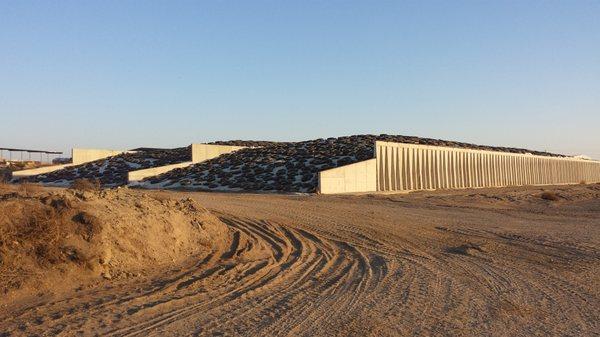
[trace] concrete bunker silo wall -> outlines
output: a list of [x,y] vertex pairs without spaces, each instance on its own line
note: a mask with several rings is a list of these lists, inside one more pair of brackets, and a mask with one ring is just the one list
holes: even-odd
[[192,162],[197,163],[201,162],[218,157],[218,156],[239,150],[245,148],[244,146],[215,145],[213,144],[192,144]]
[[183,168],[211,159],[215,158],[221,155],[233,152],[245,148],[242,146],[232,146],[208,144],[191,144],[191,155],[192,161],[179,163],[156,167],[132,171],[128,172],[128,183],[136,183],[146,178],[162,174],[179,168]]
[[571,184],[600,182],[600,162],[564,157],[552,157],[489,151],[384,142],[377,141],[375,145],[376,149],[377,191],[402,191],[436,189],[450,189],[532,185]]
[[72,163],[66,164],[48,166],[25,170],[16,171],[12,172],[12,177],[16,179],[48,173],[63,169],[69,167],[82,164],[120,154],[128,151],[116,150],[92,149],[72,148]]
[[63,164],[59,165],[55,165],[47,166],[31,169],[16,171],[12,172],[12,178],[16,179],[42,174],[48,173],[65,168],[72,166],[74,165],[72,164]]
[[72,164],[77,165],[97,160],[121,154],[129,151],[118,150],[96,149],[92,149],[72,148]]
[[180,168],[184,168],[192,165],[194,163],[190,161],[185,162],[167,165],[138,170],[130,171],[128,173],[128,182],[131,183],[138,182],[146,178],[158,175]]
[[318,189],[320,193],[325,194],[347,193],[356,192],[363,192],[376,191],[377,187],[376,174],[376,158],[339,167],[319,172],[319,185]]

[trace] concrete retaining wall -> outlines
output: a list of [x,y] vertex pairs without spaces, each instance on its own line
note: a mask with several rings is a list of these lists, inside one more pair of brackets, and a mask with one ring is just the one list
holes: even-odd
[[245,148],[246,147],[240,146],[217,145],[207,144],[192,144],[192,162],[197,163],[202,162],[206,160],[212,159],[221,155],[235,151]]
[[371,159],[319,172],[319,192],[323,194],[348,193],[353,192],[362,192],[377,191],[376,159]]
[[16,171],[12,172],[12,177],[18,179],[18,178],[31,176],[48,173],[66,168],[71,166],[78,165],[116,155],[123,153],[128,151],[95,149],[90,149],[72,148],[72,163],[66,164],[48,166],[32,169]]
[[179,168],[183,168],[189,166],[193,164],[193,162],[185,162],[174,164],[151,168],[133,171],[128,172],[128,183],[137,182],[149,177],[158,175]]
[[60,165],[54,165],[25,170],[15,171],[12,172],[12,178],[19,178],[31,176],[41,174],[52,172],[58,170],[71,166],[73,166],[73,164],[64,164]]
[[191,144],[191,152],[192,162],[185,162],[157,167],[133,171],[128,172],[128,182],[133,183],[138,182],[146,178],[165,173],[178,168],[182,168],[211,159],[215,158],[223,154],[229,153],[243,148],[245,147],[237,146],[216,145],[210,144]]
[[77,165],[117,155],[128,151],[116,150],[92,149],[72,148],[72,164]]
[[442,147],[384,142],[377,141],[376,145],[377,177],[377,191],[401,191],[435,189],[450,189],[531,185],[592,183],[600,181],[600,162],[571,158],[536,156],[532,155]]

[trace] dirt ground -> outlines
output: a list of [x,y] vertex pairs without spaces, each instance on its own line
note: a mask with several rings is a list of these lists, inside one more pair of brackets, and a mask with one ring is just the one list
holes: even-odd
[[[99,280],[68,290],[41,289],[28,295],[0,298],[0,336],[40,335],[167,336],[175,335],[242,336],[594,336],[600,330],[600,185],[488,189],[428,192],[394,195],[327,196],[317,195],[277,195],[144,191],[127,191],[132,198],[192,199],[218,217],[222,243],[209,246],[210,252],[191,254],[184,262],[152,265],[142,274],[129,277]],[[550,192],[548,200],[541,197],[544,191]]]

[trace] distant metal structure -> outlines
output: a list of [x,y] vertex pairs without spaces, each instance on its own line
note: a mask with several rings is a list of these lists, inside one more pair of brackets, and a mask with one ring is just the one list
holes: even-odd
[[31,162],[31,153],[40,153],[40,162],[43,162],[43,157],[45,153],[46,157],[46,161],[50,163],[50,155],[60,155],[64,152],[53,151],[39,150],[25,149],[11,148],[6,148],[0,147],[0,159],[4,158],[4,151],[8,151],[8,161],[13,161],[12,154],[14,152],[20,152],[20,161],[23,161],[23,153],[27,153],[28,158]]

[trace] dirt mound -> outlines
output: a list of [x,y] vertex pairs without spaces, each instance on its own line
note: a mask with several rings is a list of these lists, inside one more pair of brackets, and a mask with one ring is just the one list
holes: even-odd
[[0,295],[0,336],[71,335],[93,336],[428,336],[595,336],[600,329],[598,316],[600,305],[600,198],[598,185],[544,186],[545,191],[560,193],[561,200],[553,203],[540,198],[541,187],[523,187],[450,191],[427,191],[396,195],[327,195],[303,196],[132,190],[128,193],[148,194],[157,198],[195,198],[215,212],[232,231],[228,241],[207,255],[150,276],[106,282],[100,286],[35,299],[7,301]]
[[148,272],[162,265],[170,265],[191,257],[200,257],[210,253],[214,246],[227,239],[228,230],[217,218],[192,200],[174,200],[166,198],[152,198],[145,195],[133,195],[125,189],[96,191],[60,190],[51,191],[31,185],[2,185],[0,189],[0,292],[4,293],[34,285],[37,290],[45,284],[61,280],[72,285],[87,279],[106,279],[130,277]]

